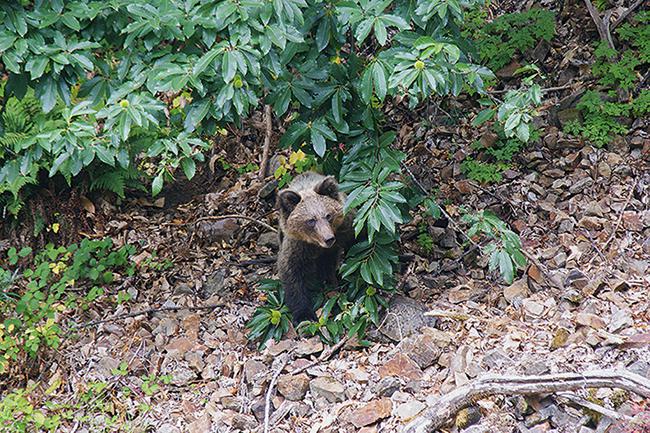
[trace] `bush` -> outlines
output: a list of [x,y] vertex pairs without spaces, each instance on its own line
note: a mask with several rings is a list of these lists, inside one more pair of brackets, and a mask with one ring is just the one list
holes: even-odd
[[[465,7],[480,1],[422,0],[415,5],[408,0],[330,2],[317,0],[178,2],[146,0],[86,3],[74,1],[44,3],[33,9],[26,1],[0,5],[0,20],[8,24],[0,30],[0,58],[8,75],[3,91],[4,112],[10,99],[36,98],[40,102],[42,122],[36,122],[36,132],[12,144],[0,158],[0,186],[7,209],[16,213],[22,188],[14,182],[22,175],[44,172],[74,184],[87,173],[95,173],[94,184],[123,194],[125,181],[138,176],[150,180],[153,196],[181,170],[187,178],[193,178],[210,136],[220,133],[228,122],[239,124],[261,103],[270,104],[286,130],[279,145],[315,157],[324,172],[338,174],[343,188],[350,194],[346,210],[357,208],[355,231],[367,230],[370,239],[352,249],[341,272],[349,287],[347,299],[332,305],[332,315],[344,314],[344,330],[362,335],[368,322],[377,320],[382,290],[391,290],[397,255],[398,225],[407,219],[406,186],[400,178],[402,155],[390,148],[396,134],[384,130],[383,107],[397,97],[413,107],[432,95],[458,95],[464,90],[483,92],[483,80],[494,76],[487,68],[474,63],[462,48],[468,44],[458,31]],[[341,307],[360,304],[353,314],[345,316]]]
[[[60,313],[71,308],[84,307],[104,293],[104,286],[113,282],[117,271],[130,276],[134,271],[134,267],[129,258],[134,251],[133,246],[124,246],[114,250],[111,238],[100,240],[85,240],[67,247],[54,247],[51,243],[32,257],[32,248],[24,248],[18,251],[14,248],[10,248],[7,254],[7,260],[11,268],[0,268],[0,310],[3,320],[0,324],[0,374],[10,372],[10,362],[36,357],[44,347],[55,348],[59,346],[61,333],[60,323]],[[72,287],[84,287],[88,290],[83,298],[67,291]]]

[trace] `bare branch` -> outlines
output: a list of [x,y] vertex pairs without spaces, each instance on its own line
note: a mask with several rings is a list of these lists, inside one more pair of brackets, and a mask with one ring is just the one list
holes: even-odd
[[646,398],[650,397],[650,380],[639,375],[625,370],[594,370],[581,373],[565,373],[534,376],[509,376],[489,375],[473,380],[468,383],[441,397],[421,415],[405,426],[403,433],[423,433],[433,431],[441,427],[461,409],[468,406],[477,400],[496,394],[515,395],[526,395],[552,393],[571,391],[587,388],[598,388],[603,387],[623,389],[640,395]]

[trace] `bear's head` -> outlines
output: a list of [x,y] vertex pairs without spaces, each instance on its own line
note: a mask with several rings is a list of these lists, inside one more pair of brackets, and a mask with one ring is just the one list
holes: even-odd
[[339,193],[338,184],[332,176],[327,176],[312,189],[298,192],[288,189],[281,191],[278,198],[281,216],[284,220],[283,229],[285,235],[290,238],[299,240],[325,248],[332,248],[336,241],[336,232],[338,228],[344,221],[343,208]]

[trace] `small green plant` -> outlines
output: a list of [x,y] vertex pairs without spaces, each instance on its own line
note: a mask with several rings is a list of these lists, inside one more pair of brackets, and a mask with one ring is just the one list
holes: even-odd
[[49,415],[45,412],[34,407],[30,397],[34,387],[22,389],[15,389],[4,396],[0,401],[0,431],[14,433],[24,433],[36,431],[56,432],[61,423],[61,417],[57,415]]
[[[28,247],[17,251],[13,247],[7,252],[8,262],[15,269],[2,269],[1,275],[6,279],[9,272],[12,277],[12,285],[2,289],[4,301],[0,304],[0,315],[4,318],[0,326],[0,374],[9,372],[10,363],[28,356],[33,358],[45,347],[57,348],[60,342],[59,314],[67,309],[79,306],[83,307],[94,300],[104,292],[103,286],[113,282],[118,272],[130,275],[134,272],[134,265],[128,260],[134,249],[131,245],[114,248],[111,238],[101,240],[83,240],[78,244],[73,244],[68,247],[56,247],[50,244],[34,255],[33,260],[25,262],[32,252]],[[71,287],[84,287],[88,289],[84,299],[66,290]]]
[[599,77],[600,82],[604,87],[615,88],[619,87],[628,90],[634,89],[642,72],[647,69],[650,62],[650,11],[641,11],[634,18],[635,24],[627,23],[616,30],[621,43],[627,44],[627,48],[621,52],[612,49],[604,42],[599,42],[594,52],[596,60],[592,70],[595,76]]
[[481,62],[492,70],[496,71],[507,65],[515,58],[524,54],[535,46],[540,40],[550,41],[555,36],[555,17],[553,12],[536,8],[524,12],[505,14],[486,24],[481,20],[484,16],[479,12],[475,12],[472,21],[465,21],[464,34],[474,39]]
[[427,224],[421,223],[418,227],[418,235],[416,241],[418,245],[422,250],[427,255],[431,253],[433,249],[434,245],[433,239],[427,230]]
[[466,235],[470,238],[480,235],[492,240],[489,244],[482,249],[483,254],[489,255],[489,267],[490,271],[494,271],[498,269],[504,280],[509,284],[514,280],[515,270],[525,266],[526,260],[522,252],[522,246],[518,235],[509,229],[506,224],[493,214],[487,211],[481,211],[471,214],[467,213],[463,215],[462,221],[470,225]]
[[501,162],[496,163],[492,163],[475,160],[468,156],[461,164],[461,168],[464,174],[470,179],[483,184],[494,183],[500,182],[502,179],[502,172],[509,168],[509,165]]
[[599,92],[589,91],[584,94],[576,106],[580,111],[583,117],[582,121],[568,121],[564,128],[565,132],[582,137],[590,143],[598,147],[604,146],[613,140],[616,135],[624,135],[628,133],[627,127],[620,122],[620,118],[635,116],[640,117],[650,113],[650,90],[643,90],[638,97],[629,102],[620,103],[607,101]]
[[265,279],[260,281],[257,288],[261,291],[266,294],[266,304],[257,308],[253,316],[246,326],[250,330],[247,337],[251,340],[260,340],[259,347],[263,348],[271,337],[277,341],[288,331],[291,320],[291,315],[289,309],[284,303],[284,292],[280,280]]
[[538,115],[537,107],[541,105],[542,99],[542,91],[540,86],[533,81],[541,75],[539,68],[534,65],[527,65],[515,71],[515,75],[524,74],[530,74],[523,78],[521,88],[508,91],[503,101],[498,101],[495,106],[495,101],[485,98],[479,101],[484,106],[493,106],[480,111],[472,122],[472,126],[479,126],[488,121],[493,119],[496,113],[498,131],[503,133],[506,138],[517,138],[524,143],[528,143],[531,139],[532,125],[533,118]]
[[274,171],[274,176],[278,181],[278,187],[281,188],[290,183],[294,176],[294,174],[299,174],[311,169],[315,169],[317,165],[314,156],[306,154],[301,150],[291,152],[288,159],[283,156],[279,157],[279,167]]
[[142,381],[141,388],[144,394],[148,396],[151,396],[157,393],[160,389],[160,384],[167,384],[171,383],[172,376],[166,375],[158,376],[152,373],[153,374],[146,375],[142,377],[143,383]]

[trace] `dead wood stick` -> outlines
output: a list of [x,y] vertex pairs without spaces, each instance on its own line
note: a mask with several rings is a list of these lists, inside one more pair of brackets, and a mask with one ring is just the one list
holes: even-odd
[[295,370],[291,372],[292,375],[296,375],[328,359],[349,341],[350,337],[346,336],[328,350],[324,352],[315,360],[306,365]]
[[270,410],[271,398],[275,385],[281,372],[286,366],[289,360],[288,354],[284,359],[280,361],[280,365],[273,375],[266,394],[265,401],[264,426],[264,433],[268,433],[269,431]]
[[631,417],[607,408],[589,401],[577,395],[572,393],[567,392],[565,393],[558,393],[558,396],[562,399],[569,401],[575,405],[584,407],[593,411],[601,414],[607,417],[617,420],[623,419],[628,421],[632,419]]
[[167,307],[153,308],[121,315],[110,318],[92,321],[86,323],[81,325],[78,325],[74,328],[85,328],[103,323],[117,321],[142,315],[147,315],[152,313],[168,311],[173,311],[188,310],[192,311],[203,310],[212,310],[225,305],[222,303],[218,303],[202,306],[183,306]]
[[581,373],[564,373],[534,376],[511,376],[489,375],[473,380],[468,383],[441,397],[421,415],[405,426],[403,433],[423,433],[433,431],[439,428],[443,425],[461,409],[470,405],[477,400],[497,394],[514,395],[526,395],[551,393],[571,391],[587,388],[618,388],[633,392],[647,398],[650,397],[650,380],[639,375],[625,370],[594,370]]
[[634,3],[628,8],[623,12],[621,14],[611,25],[611,29],[612,31],[619,25],[623,22],[624,22],[627,17],[645,1],[643,0],[638,0]]
[[235,214],[229,215],[223,215],[205,216],[197,219],[194,224],[204,221],[212,220],[233,219],[242,219],[257,223],[258,224],[273,232],[277,232],[277,229],[262,221],[256,219],[252,217],[243,215]]
[[263,180],[267,175],[269,163],[269,158],[270,146],[272,130],[272,117],[271,106],[267,104],[264,108],[264,115],[265,133],[264,140],[262,157],[259,174],[259,180]]
[[[610,33],[608,29],[610,24],[601,18],[598,11],[590,0],[585,0],[585,3],[593,21],[596,26],[598,32],[601,40],[606,42],[611,49],[615,49],[615,47]],[[607,13],[605,19],[609,21],[610,12],[609,16]]]

